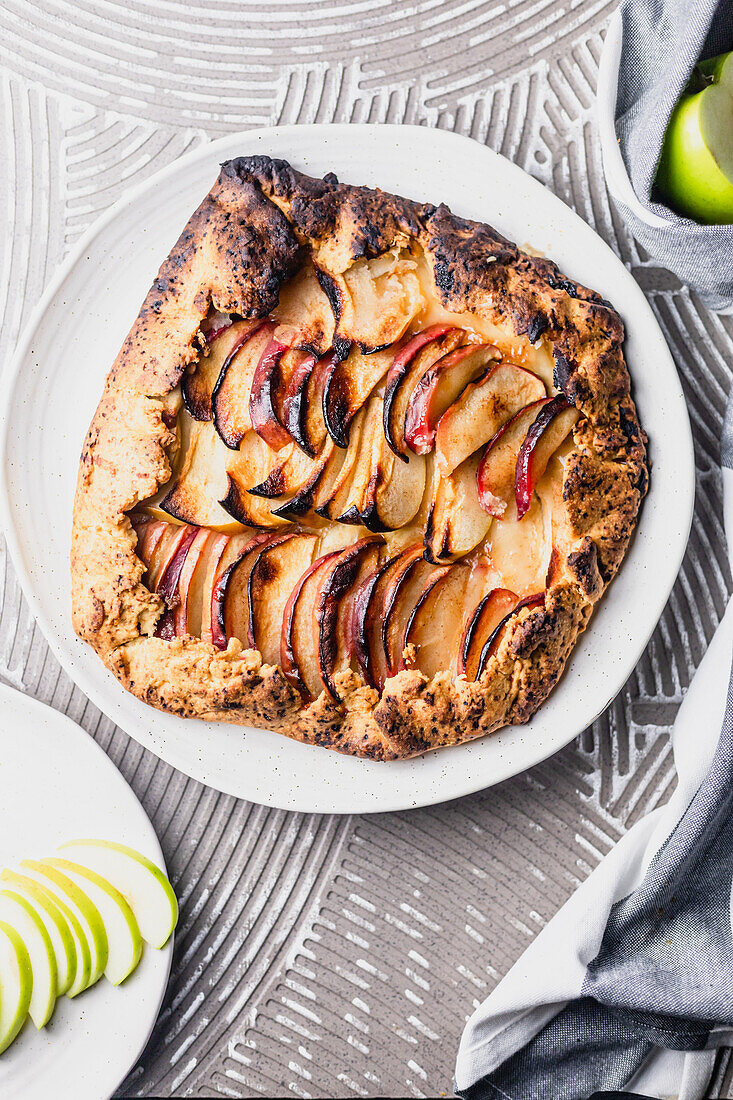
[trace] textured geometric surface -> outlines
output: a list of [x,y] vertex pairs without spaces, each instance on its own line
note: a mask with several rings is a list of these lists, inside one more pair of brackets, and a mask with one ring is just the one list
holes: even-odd
[[[59,669],[28,612],[4,549],[0,550],[0,677],[71,715],[101,743],[138,794],[157,829],[182,906],[173,973],[162,1015],[146,1053],[119,1093],[123,1096],[434,1096],[450,1094],[455,1049],[465,1018],[608,849],[638,817],[668,798],[675,783],[668,734],[684,692],[722,613],[731,585],[722,535],[718,440],[733,359],[733,322],[712,315],[635,245],[605,194],[592,108],[604,24],[614,5],[606,0],[337,0],[5,0],[0,15],[4,147],[0,159],[0,187],[9,219],[2,251],[3,361],[43,287],[78,235],[129,187],[205,140],[251,126],[298,122],[406,122],[457,130],[504,153],[546,184],[597,229],[623,259],[649,297],[685,383],[696,443],[697,502],[690,546],[671,600],[640,664],[615,702],[575,743],[535,769],[484,793],[430,809],[362,818],[296,815],[250,805],[207,789],[159,761],[100,715]],[[722,1058],[712,1096],[733,1096],[726,1059]],[[491,220],[491,179],[486,181],[486,217]]]

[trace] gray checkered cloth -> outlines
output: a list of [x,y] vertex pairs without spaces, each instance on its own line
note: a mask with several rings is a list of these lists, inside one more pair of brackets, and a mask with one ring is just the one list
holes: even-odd
[[733,49],[733,0],[626,0],[622,3],[623,41],[616,110],[616,128],[621,150],[634,191],[644,207],[669,221],[669,228],[651,228],[617,199],[617,205],[635,237],[653,257],[696,290],[707,307],[720,312],[733,312],[733,226],[703,226],[674,214],[669,208],[652,198],[653,184],[666,127],[673,108],[688,81],[696,61]]

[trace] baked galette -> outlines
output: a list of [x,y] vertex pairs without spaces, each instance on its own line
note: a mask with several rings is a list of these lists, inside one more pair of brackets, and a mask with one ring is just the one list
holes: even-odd
[[387,193],[304,176],[282,161],[256,155],[227,162],[160,271],[112,369],[83,449],[74,513],[72,563],[74,625],[128,690],[149,704],[177,715],[261,726],[303,741],[378,760],[406,757],[526,721],[548,696],[601,594],[624,557],[647,485],[646,449],[622,352],[623,325],[608,301],[560,274],[552,261],[523,252],[491,228]]

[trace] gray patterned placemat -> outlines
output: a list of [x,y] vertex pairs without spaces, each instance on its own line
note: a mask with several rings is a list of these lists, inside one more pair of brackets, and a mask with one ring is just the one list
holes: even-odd
[[[641,253],[608,203],[591,110],[603,29],[613,4],[599,0],[489,0],[262,0],[6,0],[0,9],[0,51],[4,126],[0,186],[10,218],[4,252],[2,357],[7,357],[30,310],[61,259],[82,231],[130,186],[206,139],[260,124],[337,121],[412,122],[467,133],[517,161],[578,211],[613,246],[649,296],[683,378],[695,433],[698,495],[690,547],[670,603],[636,671],[609,711],[573,744],[546,763],[485,793],[431,809],[359,819],[296,815],[246,804],[203,787],[153,757],[101,715],[59,669],[30,615],[1,547],[0,676],[79,720],[108,752],[141,799],[159,834],[183,908],[172,978],[163,1012],[145,1056],[120,1091],[120,1096],[437,1096],[450,1094],[455,1050],[466,1017],[573,889],[633,821],[668,797],[675,781],[667,733],[732,587],[723,548],[717,445],[733,359],[733,322],[709,314],[676,280]],[[714,1096],[732,1096],[725,1057],[719,1067]],[[491,186],[487,180],[486,217],[491,221]]]

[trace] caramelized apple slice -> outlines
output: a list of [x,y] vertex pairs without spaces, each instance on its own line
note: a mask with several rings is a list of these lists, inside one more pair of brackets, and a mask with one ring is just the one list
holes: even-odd
[[435,462],[433,466],[432,494],[425,532],[425,557],[436,563],[450,561],[455,557],[466,554],[480,543],[488,533],[492,520],[479,504],[476,489],[476,476],[481,455],[477,454],[467,459],[448,476],[442,476]]
[[[351,633],[351,653],[367,684],[373,687],[377,685],[380,674],[386,679],[386,658],[379,670],[375,666],[373,656],[377,642],[377,634],[381,628],[376,609],[380,606],[382,593],[390,572],[398,560],[399,554],[391,556],[371,571],[355,589],[351,603],[350,629]],[[417,554],[421,553],[422,547],[416,547]]]
[[194,421],[184,416],[181,420],[181,449],[182,465],[155,510],[184,522],[224,532],[234,532],[241,529],[218,503],[227,490],[227,463],[231,459],[220,440],[211,423]]
[[481,653],[475,678],[477,681],[484,673],[489,661],[498,648],[504,628],[512,617],[524,608],[535,608],[544,605],[545,595],[544,591],[526,597],[518,602],[500,621],[485,643]]
[[372,259],[357,260],[343,275],[334,275],[322,269],[317,271],[319,281],[329,300],[336,321],[334,346],[338,346],[339,342],[358,343],[363,352],[377,351],[397,342],[423,307],[424,301],[414,261],[400,259],[392,253]]
[[439,324],[430,327],[410,338],[398,352],[387,375],[385,386],[383,413],[384,434],[392,451],[405,462],[410,454],[404,440],[405,417],[411,397],[422,376],[441,358],[456,347],[465,337],[465,332],[446,324]]
[[282,528],[286,521],[274,513],[267,499],[250,493],[250,488],[261,484],[269,475],[276,458],[273,452],[255,432],[248,432],[242,441],[237,455],[232,458],[228,467],[227,492],[221,501],[221,507],[243,525],[255,528]]
[[321,287],[312,263],[308,262],[295,276],[281,284],[277,306],[271,314],[280,324],[276,334],[284,343],[310,351],[317,355],[322,355],[332,346],[335,324],[334,317],[329,300]]
[[288,599],[299,579],[312,562],[318,536],[291,534],[277,537],[256,552],[248,582],[249,617],[248,622],[248,646],[259,650],[264,663],[274,665],[279,662],[283,614]]
[[317,698],[322,689],[315,621],[315,604],[319,594],[322,582],[330,564],[339,552],[334,551],[319,558],[307,569],[295,586],[288,599],[283,614],[279,664],[287,680],[300,694],[304,700]]
[[293,442],[290,447],[278,453],[278,463],[270,472],[265,480],[249,489],[250,494],[268,499],[275,499],[292,496],[300,490],[316,471],[318,464],[318,458],[312,458]]
[[297,445],[310,457],[315,457],[325,437],[325,423],[323,427],[323,439],[314,439],[308,429],[309,402],[315,400],[317,404],[317,410],[321,409],[322,387],[319,394],[314,393],[314,374],[319,373],[318,361],[312,353],[292,350],[293,368],[284,387],[281,405],[281,422]]
[[436,567],[421,557],[414,557],[405,564],[404,568],[397,569],[385,587],[381,608],[381,642],[385,657],[388,677],[395,675],[400,667],[407,624],[425,589],[427,583],[438,571]]
[[340,699],[334,680],[335,674],[347,667],[351,658],[352,637],[351,632],[352,609],[351,598],[364,579],[376,565],[383,542],[373,537],[368,537],[347,548],[335,556],[321,577],[320,589],[315,602],[315,622],[318,635],[318,662],[321,681],[324,687],[335,700]]
[[287,384],[287,371],[284,364],[288,347],[273,336],[263,351],[255,369],[249,396],[249,414],[252,427],[270,448],[277,451],[288,445],[291,440],[291,436],[281,422],[283,400]]
[[517,455],[515,482],[515,495],[518,518],[521,520],[528,510],[538,482],[543,475],[551,457],[568,435],[579,418],[579,413],[561,393],[552,399],[540,409],[525,437]]
[[515,492],[517,459],[523,442],[529,429],[540,410],[552,402],[555,398],[543,398],[529,405],[514,415],[490,440],[483,454],[478,470],[478,495],[482,507],[489,515],[500,518],[504,515],[508,502],[514,498]]
[[329,438],[325,443],[313,467],[313,471],[291,499],[273,511],[274,515],[283,519],[296,521],[309,513],[313,513],[329,499],[331,489],[337,478],[347,452],[337,447]]
[[180,637],[187,634],[194,637],[201,637],[203,605],[203,592],[206,574],[208,552],[212,542],[223,537],[201,527],[195,532],[195,536],[189,546],[178,582],[178,601],[175,611],[175,633]]
[[406,444],[417,454],[427,454],[434,446],[437,423],[443,415],[460,396],[468,384],[484,374],[488,365],[501,355],[494,345],[477,345],[473,344],[457,348],[442,358],[423,374],[415,388],[406,410],[404,436]]
[[366,355],[353,346],[346,359],[337,363],[327,380],[323,394],[323,411],[326,428],[334,442],[341,447],[348,447],[351,422],[388,371],[393,357],[389,348]]
[[185,407],[194,420],[207,421],[212,419],[212,395],[220,379],[226,376],[231,368],[235,374],[240,368],[233,364],[248,361],[249,356],[244,354],[244,348],[266,322],[259,320],[244,320],[220,325],[207,334],[208,354],[201,356],[193,373],[185,373],[180,386]]
[[351,445],[341,452],[342,457],[328,491],[319,501],[314,508],[318,515],[335,520],[347,508],[351,483],[361,464],[368,460],[368,450],[369,442],[367,438],[367,454],[365,458],[362,442],[364,430],[367,426],[366,411],[362,410],[357,416],[353,428]]
[[406,462],[399,460],[389,445],[380,423],[374,432],[370,458],[368,479],[363,492],[360,508],[360,521],[372,531],[383,531],[396,530],[410,523],[418,513],[424,495],[426,476],[426,462],[425,457],[411,454]]
[[[468,565],[459,564],[437,568],[428,578],[418,600],[406,624],[400,657],[400,668],[417,667],[429,680],[440,671],[454,668],[461,638],[463,610],[470,569]],[[415,647],[414,657],[408,647]]]
[[135,525],[138,536],[137,555],[149,571],[153,556],[164,535],[171,525],[167,521],[159,520],[150,520],[140,525]]
[[502,363],[492,368],[481,380],[469,384],[457,400],[447,409],[438,422],[435,435],[435,449],[438,466],[443,474],[449,474],[462,462],[496,435],[499,429],[520,410],[545,396],[545,385],[534,373],[510,363]]
[[495,588],[484,597],[468,618],[460,641],[456,668],[458,676],[464,676],[471,681],[477,680],[481,656],[487,642],[494,634],[499,624],[503,622],[519,601],[519,596],[505,588]]
[[[252,556],[258,547],[265,545],[275,537],[269,532],[259,532],[255,534],[237,535],[229,538],[215,569],[211,585],[211,598],[204,608],[204,618],[208,609],[209,613],[208,626],[202,629],[202,636],[211,641],[217,648],[225,649],[228,642],[226,609],[230,586],[234,579],[238,566],[249,556],[254,560]],[[232,611],[237,611],[236,615],[230,614],[230,625],[237,617],[241,626],[248,627],[248,599],[247,587],[248,573],[246,569],[241,578],[237,580],[232,589]],[[235,609],[234,604],[238,600],[240,605]],[[244,581],[244,591],[240,582]]]

